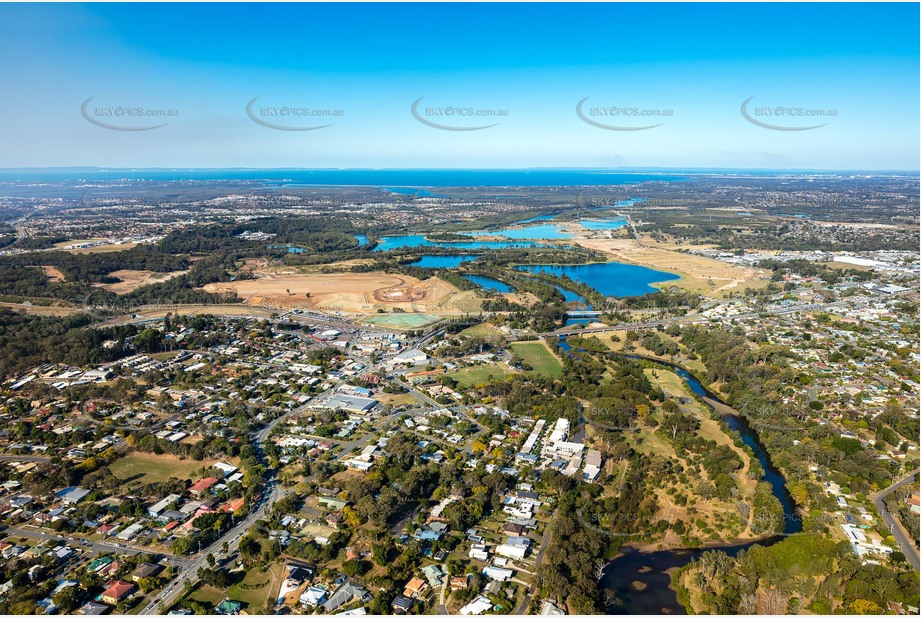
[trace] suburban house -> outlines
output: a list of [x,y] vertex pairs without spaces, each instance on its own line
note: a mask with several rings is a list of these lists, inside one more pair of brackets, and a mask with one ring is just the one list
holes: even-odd
[[473,601],[459,610],[460,615],[480,615],[493,608],[493,603],[486,597],[482,595],[478,595]]
[[102,601],[110,605],[115,605],[131,595],[136,589],[135,583],[125,582],[117,579],[116,581],[110,582],[106,589],[101,596]]
[[403,592],[403,595],[414,599],[419,598],[428,587],[425,581],[418,577],[413,577],[406,585]]
[[489,560],[488,546],[485,544],[476,544],[476,543],[471,546],[469,553],[469,557],[473,559],[484,561],[484,562]]
[[496,548],[496,554],[512,559],[523,559],[527,553],[530,546],[530,539],[526,537],[507,537],[506,542]]
[[190,486],[188,490],[191,495],[198,497],[218,482],[218,479],[211,477],[207,477],[198,481],[191,486]]
[[76,615],[102,615],[107,613],[111,608],[106,605],[89,601],[76,610]]
[[323,608],[326,613],[333,612],[356,599],[363,602],[371,598],[371,594],[364,588],[350,581],[347,581],[341,585],[329,599],[323,604]]
[[215,606],[215,613],[219,615],[239,615],[242,608],[242,604],[241,602],[225,598],[219,604]]
[[143,579],[156,576],[163,570],[163,566],[155,564],[145,563],[138,566],[132,574],[131,579],[135,582],[139,582]]
[[501,532],[508,536],[514,537],[525,536],[527,535],[527,531],[526,527],[520,524],[512,523],[506,523],[502,528]]
[[299,601],[301,604],[309,606],[318,606],[326,600],[327,594],[326,590],[312,586],[309,586],[300,596]]
[[405,614],[410,612],[414,604],[413,600],[402,595],[398,595],[391,604],[391,608],[395,614]]
[[429,586],[434,587],[442,586],[444,582],[445,573],[438,565],[429,565],[421,569],[423,576],[427,579]]

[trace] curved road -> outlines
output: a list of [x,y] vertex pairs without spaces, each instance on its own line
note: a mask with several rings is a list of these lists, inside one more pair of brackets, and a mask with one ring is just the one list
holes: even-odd
[[889,487],[871,496],[872,501],[884,522],[892,533],[906,559],[916,571],[921,570],[918,550],[914,542],[900,522],[886,508],[883,498],[897,489],[913,482],[921,470],[919,467]]

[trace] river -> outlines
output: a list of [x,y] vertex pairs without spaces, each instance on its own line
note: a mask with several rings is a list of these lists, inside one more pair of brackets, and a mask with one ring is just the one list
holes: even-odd
[[[665,550],[645,553],[626,546],[620,550],[622,555],[609,563],[600,582],[605,594],[617,600],[607,608],[608,614],[686,614],[685,608],[679,603],[675,592],[671,587],[671,573],[711,549]],[[802,521],[795,513],[793,501],[785,486],[783,477],[774,465],[747,420],[723,402],[684,368],[664,360],[634,355],[625,355],[632,358],[651,361],[668,367],[679,375],[694,393],[698,395],[725,420],[731,429],[738,432],[743,443],[750,447],[764,470],[762,479],[771,485],[773,494],[783,507],[784,521],[784,533],[763,540],[718,548],[732,556],[755,544],[770,545],[780,541],[787,535],[802,531]]]
[[485,289],[494,291],[502,294],[515,292],[514,288],[503,282],[487,276],[475,275],[471,274],[469,275],[462,275],[464,279],[466,279],[476,284]]

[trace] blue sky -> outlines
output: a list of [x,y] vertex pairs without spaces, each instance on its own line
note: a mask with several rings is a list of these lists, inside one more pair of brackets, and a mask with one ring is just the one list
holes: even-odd
[[[0,167],[50,166],[177,167],[723,167],[797,169],[919,169],[919,6],[915,4],[783,4],[410,4],[0,5],[0,76],[3,84]],[[104,115],[116,106],[176,111],[178,115],[157,119]],[[271,109],[285,106],[337,113],[321,117],[271,116]],[[482,118],[434,115],[443,106],[504,114]],[[247,103],[258,97],[251,114],[264,121],[284,127],[331,126],[313,131],[280,130],[259,124],[247,115]],[[647,130],[610,130],[591,125],[576,115],[576,105],[585,98],[583,116],[620,129],[662,124]],[[423,96],[416,113],[431,122],[460,129],[495,124],[483,130],[441,130],[413,117],[410,106]],[[654,117],[629,116],[611,107],[650,110]],[[144,132],[101,128],[92,121],[124,129],[166,124]],[[748,116],[775,129],[749,122],[740,111],[749,97]]]

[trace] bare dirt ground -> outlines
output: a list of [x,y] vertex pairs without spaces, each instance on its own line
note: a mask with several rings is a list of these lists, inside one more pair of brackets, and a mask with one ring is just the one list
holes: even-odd
[[529,292],[520,293],[515,291],[514,293],[504,294],[505,298],[512,302],[524,305],[529,307],[541,301],[538,299],[540,298]]
[[46,266],[41,267],[44,271],[50,282],[56,283],[65,281],[65,276],[57,267],[53,266]]
[[112,272],[111,275],[122,280],[117,283],[99,284],[97,286],[117,294],[126,294],[146,285],[163,282],[183,274],[189,271],[174,271],[166,273],[160,273],[152,271],[140,270],[118,270]]
[[759,269],[742,267],[701,256],[691,255],[678,251],[691,247],[670,243],[658,243],[647,237],[643,237],[643,245],[638,247],[632,239],[597,240],[593,239],[576,239],[577,243],[588,248],[603,251],[612,255],[618,261],[637,264],[651,268],[671,272],[681,276],[680,280],[667,282],[661,285],[670,286],[674,285],[693,292],[717,296],[736,290],[754,287],[763,287],[768,281],[764,272]]
[[395,308],[408,312],[460,312],[462,308],[455,306],[457,301],[462,301],[465,297],[453,286],[435,277],[423,281],[404,275],[392,275],[381,272],[324,274],[318,273],[299,273],[259,270],[257,279],[206,285],[203,290],[214,293],[236,292],[247,305],[286,308],[305,308],[356,313],[375,313],[378,308],[391,311]]

